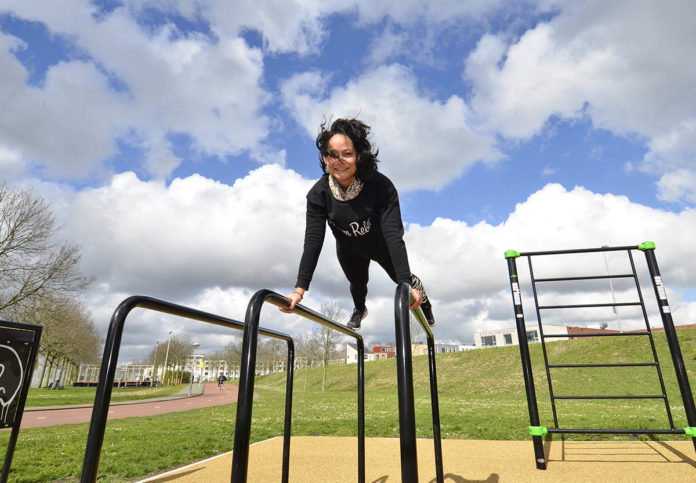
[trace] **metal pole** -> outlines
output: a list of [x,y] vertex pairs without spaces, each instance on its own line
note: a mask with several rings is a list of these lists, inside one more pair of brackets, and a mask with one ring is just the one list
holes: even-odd
[[[696,427],[696,410],[693,396],[688,379],[688,375],[686,370],[676,332],[671,314],[671,310],[668,303],[665,290],[655,256],[654,252],[655,246],[653,242],[646,242],[638,246],[640,250],[644,251],[654,290],[658,303],[665,333],[670,351],[687,418],[687,422],[691,428]],[[696,451],[696,437],[692,437],[692,442]]]
[[263,290],[255,293],[248,305],[245,317],[245,326],[243,334],[243,341],[241,359],[240,378],[237,405],[231,481],[233,483],[242,483],[246,482],[248,470],[248,461],[254,384],[259,320],[261,307],[266,294]]
[[192,395],[193,373],[194,372],[195,360],[195,350],[201,345],[198,343],[192,343],[191,346],[193,348],[193,352],[191,358],[191,370],[190,374],[189,397],[193,396]]
[[[619,332],[623,332],[620,317],[618,312],[618,308],[614,305],[612,308],[615,314],[618,326]],[[616,305],[616,300],[615,293],[612,280],[611,278],[608,279],[609,283],[612,297],[612,302]],[[608,276],[610,273],[609,266],[606,251],[602,252],[606,270]],[[609,245],[603,245],[602,248],[609,248]]]
[[168,361],[168,357],[170,345],[172,331],[169,331],[168,336],[167,350],[166,353],[164,367],[163,377],[165,384],[165,385],[169,385],[166,380],[166,374]]
[[290,444],[290,440],[292,428],[291,420],[292,408],[293,383],[294,375],[294,343],[291,339],[286,342],[288,346],[287,373],[286,382],[285,419],[284,434],[283,451],[282,474],[282,483],[287,483],[289,480],[289,466]]
[[[504,254],[507,260],[517,329],[522,366],[524,380],[531,426],[536,427],[540,425],[530,357],[526,333],[526,328],[523,311],[515,258],[520,256],[519,252],[509,250]],[[532,435],[536,465],[537,469],[546,469],[546,461],[541,436]]]
[[156,367],[157,355],[160,341],[156,341],[156,350],[153,361],[153,371],[151,383],[151,387],[155,387],[156,386],[157,376],[157,365]]
[[418,482],[418,471],[416,441],[416,432],[411,351],[409,321],[409,298],[411,287],[406,283],[402,283],[396,288],[395,305],[395,321],[397,360],[397,374],[400,432],[401,466],[402,482]]

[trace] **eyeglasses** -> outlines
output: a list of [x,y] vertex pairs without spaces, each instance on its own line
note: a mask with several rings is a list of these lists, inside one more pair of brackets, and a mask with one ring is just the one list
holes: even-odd
[[355,158],[355,153],[348,153],[340,154],[334,151],[327,151],[323,153],[324,157],[334,162],[338,161],[340,159],[345,161],[346,160],[350,160]]

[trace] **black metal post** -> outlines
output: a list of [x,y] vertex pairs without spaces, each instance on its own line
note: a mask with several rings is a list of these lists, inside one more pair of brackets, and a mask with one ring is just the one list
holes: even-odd
[[[671,355],[689,426],[693,428],[696,427],[696,409],[681,351],[666,294],[657,262],[654,253],[655,245],[651,242],[646,242],[638,246],[640,250],[644,251],[652,283],[658,303],[661,317]],[[696,450],[696,437],[692,437],[692,442]]]
[[416,445],[416,431],[414,401],[410,332],[409,321],[409,300],[411,288],[408,284],[403,283],[398,286],[395,301],[395,321],[397,360],[397,374],[400,432],[401,466],[402,482],[418,482],[417,450]]
[[[248,305],[245,319],[240,374],[240,383],[238,397],[232,467],[231,482],[236,483],[243,483],[247,480],[253,396],[254,379],[255,375],[257,342],[261,309],[264,303],[268,302],[279,307],[287,307],[288,303],[287,299],[281,295],[267,289],[263,289],[256,292],[252,297]],[[346,327],[331,320],[318,313],[298,304],[294,309],[295,313],[315,322],[335,329],[344,334],[355,338],[358,346],[358,474],[359,482],[364,482],[365,476],[364,413],[364,346],[362,337]],[[283,481],[287,481],[288,474],[284,469],[283,476]],[[290,415],[286,413],[286,428],[288,427]]]
[[[81,477],[81,482],[96,482],[98,474],[98,468],[108,414],[109,406],[125,320],[130,312],[137,307],[144,308],[239,330],[244,329],[244,324],[234,320],[145,296],[133,296],[122,301],[113,313],[107,335],[89,431]],[[294,365],[294,352],[292,338],[285,334],[265,329],[260,329],[261,334],[283,340],[288,343],[288,366]],[[286,410],[289,406],[288,399],[292,395],[291,386],[286,395]],[[289,432],[286,432],[284,448],[289,448]]]
[[[531,427],[539,427],[540,424],[532,370],[526,333],[526,329],[521,297],[521,292],[518,279],[516,263],[516,258],[521,255],[517,252],[511,250],[504,253],[507,260],[514,308],[519,345],[530,421]],[[546,460],[543,447],[542,437],[537,435],[532,435],[536,465],[537,469],[546,469]]]
[[430,386],[432,411],[433,431],[434,448],[436,471],[436,482],[441,483],[444,481],[444,477],[441,442],[441,435],[437,381],[435,357],[435,343],[433,333],[422,315],[422,311],[416,310],[416,317],[419,321],[426,334],[428,347]]

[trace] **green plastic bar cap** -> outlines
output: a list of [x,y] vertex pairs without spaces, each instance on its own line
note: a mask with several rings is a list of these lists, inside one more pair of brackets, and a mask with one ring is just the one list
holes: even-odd
[[548,429],[546,427],[542,426],[529,426],[529,431],[532,436],[543,436],[543,435],[548,433]]
[[650,241],[646,241],[638,245],[638,248],[643,251],[654,249],[655,249],[655,243]]
[[684,430],[686,435],[696,438],[696,427],[685,427]]
[[509,250],[505,251],[505,258],[507,259],[512,258],[516,258],[520,256],[520,252],[518,252],[514,250]]

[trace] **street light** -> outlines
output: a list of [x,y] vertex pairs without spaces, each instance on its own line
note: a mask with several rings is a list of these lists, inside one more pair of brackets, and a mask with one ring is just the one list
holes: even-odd
[[193,352],[191,358],[191,371],[190,378],[189,393],[189,397],[191,397],[192,393],[193,375],[193,371],[195,360],[195,350],[201,345],[198,343],[192,343],[191,346],[193,348]]
[[157,355],[160,341],[156,341],[156,349],[153,361],[153,368],[151,380],[150,387],[154,387],[156,386],[157,376],[157,365],[156,367]]
[[168,361],[168,357],[170,345],[172,331],[169,331],[167,349],[165,359],[164,370],[163,377],[165,380],[165,384],[166,382],[166,373]]

